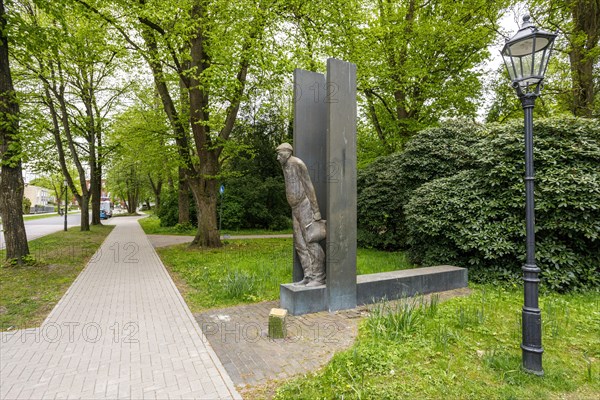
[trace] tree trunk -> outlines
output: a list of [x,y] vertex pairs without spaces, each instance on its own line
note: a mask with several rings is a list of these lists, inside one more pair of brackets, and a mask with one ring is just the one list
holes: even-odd
[[155,192],[155,210],[159,210],[160,208],[161,197],[160,193],[156,194]]
[[586,61],[579,50],[572,50],[569,55],[571,67],[573,98],[573,111],[574,115],[578,116],[591,118],[593,116],[594,94],[593,67],[593,62],[588,56]]
[[101,225],[100,214],[101,192],[101,181],[99,178],[99,172],[97,163],[93,162],[96,165],[91,165],[90,171],[91,177],[90,183],[91,201],[92,216],[91,221],[91,225]]
[[593,114],[596,91],[594,80],[594,66],[598,59],[598,55],[594,56],[598,47],[598,43],[600,39],[600,0],[577,0],[572,3],[572,13],[574,25],[574,31],[570,42],[571,48],[569,55],[569,59],[571,67],[573,98],[573,113],[577,116],[592,118]]
[[181,224],[190,223],[190,215],[189,192],[188,185],[182,168],[180,166],[179,171],[178,198],[178,223]]
[[[20,161],[14,166],[3,165],[0,177],[0,204],[0,215],[2,218],[2,223],[6,248],[6,259],[16,259],[19,265],[22,263],[22,257],[28,255],[29,251],[26,233],[23,218],[23,201],[24,183],[22,177],[21,163]],[[8,153],[2,150],[4,164],[4,156]]]
[[156,184],[152,178],[150,173],[148,173],[148,178],[152,189],[154,194],[155,202],[155,209],[157,213],[160,208],[161,196],[161,195],[163,183],[163,178],[161,177],[158,178]]
[[[200,77],[203,71],[210,67],[210,57],[205,48],[207,41],[203,26],[199,26],[196,35],[190,42],[191,68],[197,72],[190,76],[190,87],[189,91],[190,107],[190,121],[196,150],[200,163],[193,177],[188,177],[188,183],[193,194],[197,209],[198,229],[191,247],[220,247],[221,244],[217,221],[217,183],[215,178],[219,172],[220,166],[218,158],[219,150],[214,146],[210,132],[210,127],[205,122],[210,120],[209,113],[209,94],[203,87]],[[199,3],[193,7],[192,15],[201,18],[206,16],[205,4]],[[233,103],[229,105],[225,124],[226,128],[235,121],[235,115],[231,110]],[[238,80],[242,81],[238,75]]]
[[1,162],[0,183],[0,215],[2,219],[6,249],[6,259],[17,259],[18,264],[22,264],[22,258],[29,254],[29,250],[23,218],[23,203],[24,183],[22,177],[21,148],[18,137],[18,124],[19,108],[11,77],[8,54],[8,40],[6,36],[6,26],[4,1],[0,0],[0,115],[0,158]]
[[89,208],[90,198],[89,194],[82,196],[75,196],[80,206],[81,211],[80,226],[80,231],[89,231],[90,227]]
[[208,180],[200,179],[198,183],[192,185],[192,194],[194,195],[195,201],[198,207],[197,213],[198,229],[194,239],[189,247],[211,247],[209,248],[221,247],[220,234],[217,221],[217,194],[218,192],[216,180],[212,179]]
[[136,211],[138,200],[137,202],[137,197],[135,193],[135,191],[129,190],[128,189],[127,196],[127,209],[129,214],[134,214]]

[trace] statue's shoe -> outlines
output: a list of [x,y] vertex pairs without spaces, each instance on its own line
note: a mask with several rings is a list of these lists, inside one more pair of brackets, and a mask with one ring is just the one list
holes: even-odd
[[313,280],[314,281],[310,281],[307,285],[306,283],[306,287],[314,287],[321,286],[325,285],[325,282],[321,281]]
[[309,283],[311,282],[310,279],[305,277],[305,278],[298,282],[293,283],[294,286],[305,286]]

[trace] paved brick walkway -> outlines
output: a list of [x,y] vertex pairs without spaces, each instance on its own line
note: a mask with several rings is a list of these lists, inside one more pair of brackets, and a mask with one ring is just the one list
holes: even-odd
[[264,383],[271,379],[286,379],[295,375],[317,370],[328,362],[335,353],[352,345],[357,334],[357,328],[360,317],[364,316],[364,310],[355,309],[333,313],[323,312],[298,316],[288,316],[287,325],[288,335],[286,339],[272,339],[268,337],[268,318],[271,308],[279,307],[279,301],[274,301],[213,310],[196,315],[196,319],[237,387],[250,386]]
[[[268,316],[271,308],[280,306],[278,301],[273,301],[233,307],[209,310],[195,315],[198,322],[233,381],[245,397],[254,398],[270,398],[275,385],[271,380],[281,380],[315,371],[327,364],[336,352],[350,347],[356,338],[359,323],[375,305],[361,306],[351,310],[338,311],[334,313],[322,312],[298,316],[288,316],[288,335],[286,339],[268,339]],[[459,296],[467,296],[471,289],[462,288],[436,294],[440,301]],[[425,300],[429,301],[431,295],[426,295]],[[402,301],[397,299],[392,304]]]
[[120,399],[198,399],[241,398],[235,389],[233,383],[209,344],[134,216],[113,219],[116,226],[97,253],[44,322],[40,328],[0,333],[0,399]]

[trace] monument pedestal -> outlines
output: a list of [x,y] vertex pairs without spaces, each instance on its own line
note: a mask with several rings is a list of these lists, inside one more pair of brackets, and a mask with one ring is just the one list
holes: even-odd
[[394,300],[402,298],[414,296],[420,294],[426,294],[451,290],[460,288],[467,287],[468,283],[468,270],[464,268],[449,266],[436,266],[430,267],[394,271],[357,276],[357,304],[371,304],[378,301],[387,300]]
[[289,315],[299,315],[318,312],[328,310],[326,291],[326,286],[311,287],[299,286],[295,286],[292,284],[280,284],[280,307],[288,310]]
[[[371,304],[383,300],[394,300],[421,294],[426,294],[451,290],[466,287],[468,283],[468,269],[450,266],[437,266],[395,271],[357,276],[357,305]],[[288,310],[290,315],[299,315],[323,311],[336,311],[331,308],[327,300],[327,286],[313,287],[295,286],[291,284],[281,284],[280,289],[280,307]]]

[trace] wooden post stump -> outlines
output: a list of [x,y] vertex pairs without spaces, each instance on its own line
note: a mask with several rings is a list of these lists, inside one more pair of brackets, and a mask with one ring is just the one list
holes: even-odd
[[272,308],[269,315],[268,334],[269,337],[275,339],[281,339],[286,338],[287,334],[286,322],[287,316],[287,310],[278,308]]

